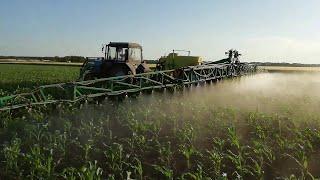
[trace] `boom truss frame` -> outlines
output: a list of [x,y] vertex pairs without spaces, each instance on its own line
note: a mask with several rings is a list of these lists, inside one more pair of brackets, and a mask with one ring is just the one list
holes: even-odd
[[47,104],[66,102],[73,103],[84,100],[92,100],[105,97],[133,94],[146,90],[161,89],[193,84],[203,82],[207,82],[220,79],[239,76],[255,72],[256,70],[256,66],[251,64],[243,63],[238,64],[212,64],[186,67],[174,70],[158,71],[140,74],[106,78],[77,82],[63,83],[40,86],[29,93],[25,93],[7,96],[0,98],[0,111],[2,111]]

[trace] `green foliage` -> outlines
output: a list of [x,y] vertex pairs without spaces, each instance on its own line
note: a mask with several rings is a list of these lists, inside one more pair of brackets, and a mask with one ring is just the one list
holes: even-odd
[[[297,107],[314,103],[312,99],[304,97],[296,104],[272,99],[273,103],[282,108],[280,113],[268,113],[259,110],[253,111],[247,111],[229,106],[221,106],[213,105],[208,99],[194,100],[190,99],[182,100],[171,95],[155,97],[127,99],[120,103],[112,101],[107,101],[102,105],[91,105],[85,104],[79,108],[67,105],[61,105],[54,108],[36,108],[12,112],[0,112],[0,179],[140,179],[192,179],[196,180],[209,179],[314,179],[320,176],[320,124],[316,121],[318,117],[309,116],[303,111]],[[49,82],[62,80],[53,78]],[[1,82],[11,80],[7,78]],[[34,80],[41,84],[41,80]],[[267,103],[271,101],[263,100]]]
[[[314,178],[320,173],[313,168],[318,163],[313,159],[320,150],[320,132],[318,128],[313,128],[303,125],[293,125],[291,121],[282,121],[281,132],[273,126],[280,121],[279,117],[233,111],[231,116],[237,115],[242,118],[230,122],[229,128],[219,123],[219,119],[227,114],[216,112],[214,118],[206,119],[189,118],[179,122],[179,114],[175,121],[167,121],[167,117],[174,114],[163,114],[152,111],[156,116],[151,116],[145,113],[143,105],[125,111],[125,104],[89,107],[75,110],[68,106],[61,108],[58,113],[39,116],[39,113],[31,112],[23,121],[24,130],[7,137],[9,142],[3,144],[1,152],[1,176],[5,178],[24,177],[32,179],[53,179],[57,178],[72,179],[128,179],[142,179],[155,176],[167,179],[242,179],[253,178],[260,179],[281,177]],[[207,125],[198,121],[213,122],[218,130],[213,137],[211,131],[203,132]],[[13,125],[1,126],[1,133],[10,133],[4,130]],[[245,127],[247,129],[245,134],[239,132]],[[202,113],[209,113],[198,108],[196,109]],[[178,128],[176,133],[172,133],[174,128]],[[175,122],[179,124],[174,127]]]
[[63,82],[73,81],[78,78],[79,74],[79,67],[65,66],[40,65],[3,64],[0,64],[0,95],[7,94],[2,91],[8,91],[12,93],[24,92],[34,88],[35,87],[41,85],[56,83]]

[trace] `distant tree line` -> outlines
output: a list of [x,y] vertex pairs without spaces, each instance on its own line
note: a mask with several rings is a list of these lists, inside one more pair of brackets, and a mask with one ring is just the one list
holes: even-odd
[[157,64],[158,62],[158,60],[143,60],[148,64]]
[[[56,56],[52,57],[45,57],[27,56],[0,56],[0,60],[3,59],[11,59],[24,60],[28,61],[28,60],[32,61],[33,60],[45,61],[58,62],[69,62],[80,63],[84,62],[86,58],[82,56],[68,56],[60,57]],[[155,60],[144,60],[149,64],[155,64],[159,61]]]
[[[36,60],[43,61],[60,62],[64,62],[83,63],[86,59],[86,58],[82,56],[67,56],[61,57],[57,56],[51,57],[46,57],[26,56],[0,56],[0,60],[3,59],[8,59],[27,60],[25,61],[31,60],[29,61]],[[313,64],[293,63],[289,63],[283,62],[279,63],[269,62],[252,62],[250,63],[254,63],[259,66],[278,66],[297,67],[320,67],[320,64]],[[159,61],[155,60],[144,60],[148,63],[146,64],[155,64]]]
[[51,57],[45,57],[21,56],[0,56],[0,59],[12,59],[27,60],[25,61],[30,60],[30,61],[33,60],[45,61],[60,62],[68,62],[81,63],[85,61],[85,57],[79,56],[67,56],[61,57],[57,56]]
[[251,62],[254,63],[259,66],[279,66],[294,67],[320,67],[320,64],[311,64],[295,63],[287,63],[283,62],[281,63],[265,62]]

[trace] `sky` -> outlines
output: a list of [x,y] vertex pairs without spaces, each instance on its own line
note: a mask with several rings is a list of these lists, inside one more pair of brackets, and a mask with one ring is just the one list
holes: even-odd
[[191,50],[191,55],[201,56],[206,60],[218,60],[225,57],[224,52],[231,48],[239,50],[243,55],[242,59],[246,61],[316,63],[320,63],[320,0],[314,0],[222,0],[125,0],[4,0],[0,0],[0,55],[33,56],[66,56],[70,55],[91,56],[102,56],[101,49],[102,44],[112,41],[135,42],[140,43],[144,50],[144,59],[156,59],[169,53],[174,49],[182,49]]

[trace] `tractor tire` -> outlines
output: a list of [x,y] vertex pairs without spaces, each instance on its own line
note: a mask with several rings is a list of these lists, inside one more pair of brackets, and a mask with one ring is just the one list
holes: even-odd
[[85,74],[83,79],[84,81],[93,80],[95,79],[95,76],[92,74]]
[[112,66],[112,68],[107,69],[105,74],[107,74],[104,76],[108,77],[112,77],[123,76],[131,74],[135,74],[135,72],[132,72],[130,68],[125,64],[116,64]]

